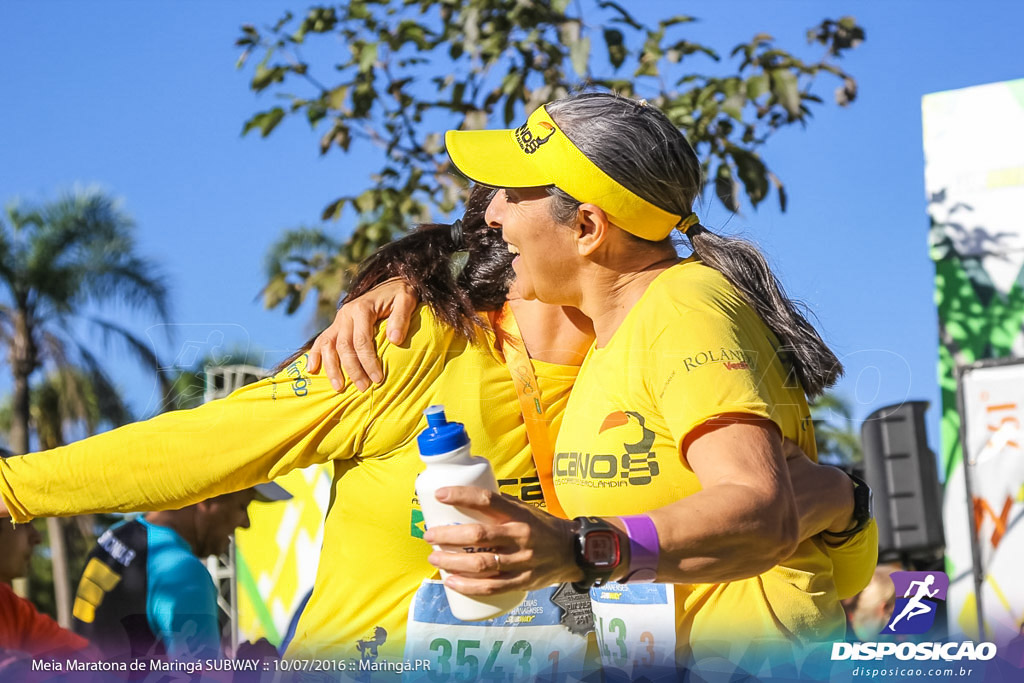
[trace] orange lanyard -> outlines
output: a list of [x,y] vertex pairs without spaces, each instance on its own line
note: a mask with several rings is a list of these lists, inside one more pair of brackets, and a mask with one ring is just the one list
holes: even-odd
[[535,465],[548,511],[563,518],[566,516],[558,500],[553,486],[552,469],[554,446],[550,429],[550,420],[545,419],[545,411],[539,384],[517,323],[507,301],[496,318],[496,326],[499,330],[499,348],[503,354],[517,393]]

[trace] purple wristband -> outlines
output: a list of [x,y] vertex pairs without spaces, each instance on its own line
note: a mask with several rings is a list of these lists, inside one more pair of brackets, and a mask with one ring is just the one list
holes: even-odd
[[654,523],[648,515],[620,516],[625,525],[630,547],[630,553],[629,572],[620,583],[650,583],[656,581],[657,570],[660,551],[658,532]]

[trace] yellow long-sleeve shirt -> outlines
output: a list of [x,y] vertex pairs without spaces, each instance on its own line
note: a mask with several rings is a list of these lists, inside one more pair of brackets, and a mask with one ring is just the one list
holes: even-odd
[[[423,467],[414,438],[425,426],[422,409],[443,402],[449,419],[465,423],[475,454],[490,457],[502,491],[539,506],[543,500],[513,382],[490,336],[482,333],[476,344],[460,339],[422,306],[414,317],[407,342],[397,347],[386,340],[382,327],[376,338],[384,369],[384,381],[362,394],[350,386],[337,393],[324,375],[306,373],[304,356],[276,375],[193,410],[168,413],[44,453],[0,460],[0,491],[15,520],[103,511],[127,512],[179,507],[269,480],[293,469],[333,460],[335,472],[315,590],[301,618],[288,655],[298,657],[331,656],[360,658],[356,642],[388,634],[378,651],[379,658],[401,661],[410,601],[424,579],[436,577],[436,571],[426,560],[431,548],[417,536],[414,480]],[[534,362],[537,379],[556,428],[578,368]]]

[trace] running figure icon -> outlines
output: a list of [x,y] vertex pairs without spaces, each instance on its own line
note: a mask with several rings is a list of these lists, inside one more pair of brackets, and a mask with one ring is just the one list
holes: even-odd
[[[935,578],[933,574],[928,574],[922,581],[911,581],[903,597],[909,598],[900,614],[891,621],[886,630],[896,633],[895,626],[900,620],[905,618],[909,621],[913,617],[932,612],[934,604],[921,602],[926,598],[934,598],[940,591],[939,587],[930,591],[929,588],[934,584]],[[916,588],[916,594],[911,597],[911,593]]]

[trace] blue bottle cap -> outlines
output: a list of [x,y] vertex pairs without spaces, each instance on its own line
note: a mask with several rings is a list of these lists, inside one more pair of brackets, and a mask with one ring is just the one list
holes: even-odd
[[419,450],[422,455],[437,455],[449,452],[469,444],[470,441],[463,424],[455,422],[447,422],[443,405],[433,405],[423,411],[427,418],[428,426],[417,438]]

